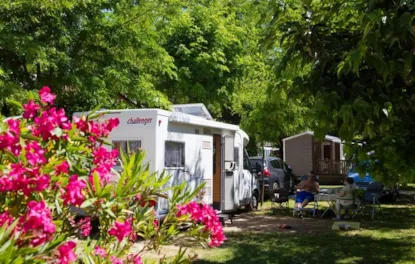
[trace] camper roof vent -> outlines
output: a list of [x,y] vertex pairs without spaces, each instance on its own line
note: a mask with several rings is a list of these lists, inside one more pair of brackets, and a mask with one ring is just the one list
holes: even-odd
[[173,112],[179,112],[183,113],[200,117],[208,120],[212,120],[213,119],[211,115],[207,109],[202,103],[197,103],[199,104],[189,104],[173,105]]

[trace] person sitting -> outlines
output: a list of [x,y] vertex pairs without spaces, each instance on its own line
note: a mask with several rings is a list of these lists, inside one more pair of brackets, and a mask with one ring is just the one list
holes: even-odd
[[313,171],[310,171],[306,180],[301,181],[296,187],[299,191],[296,196],[296,202],[295,207],[299,209],[300,211],[299,215],[301,218],[302,214],[302,208],[304,208],[310,202],[314,201],[314,195],[313,193],[319,192],[319,186],[318,182],[315,181],[315,176]]
[[353,178],[348,177],[345,181],[344,187],[342,189],[338,194],[337,192],[336,209],[336,218],[333,219],[336,220],[341,220],[341,217],[340,212],[342,207],[346,209],[346,214],[348,209],[352,204],[353,206],[354,202],[353,191],[358,189],[358,188],[354,182]]

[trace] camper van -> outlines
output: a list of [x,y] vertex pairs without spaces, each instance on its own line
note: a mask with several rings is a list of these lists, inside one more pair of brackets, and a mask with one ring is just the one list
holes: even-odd
[[[191,190],[205,182],[202,201],[223,213],[235,211],[241,207],[252,208],[257,206],[258,196],[256,177],[253,173],[245,147],[250,139],[238,126],[214,121],[203,104],[192,104],[188,105],[174,105],[172,112],[158,109],[134,109],[101,111],[105,114],[101,117],[101,121],[111,118],[118,118],[120,122],[119,126],[110,133],[108,140],[112,142],[113,148],[126,150],[128,145],[130,151],[144,150],[146,154],[145,161],[149,166],[151,172],[160,172],[164,171],[171,176],[169,186],[177,185],[187,181],[187,187]],[[168,201],[160,199],[157,206],[157,215],[162,216],[168,212]],[[78,117],[89,114],[80,112],[73,115]]]

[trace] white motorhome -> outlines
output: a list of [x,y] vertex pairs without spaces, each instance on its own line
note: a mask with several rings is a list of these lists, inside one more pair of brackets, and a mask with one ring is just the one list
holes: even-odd
[[[128,145],[131,151],[142,149],[146,154],[145,162],[148,162],[152,172],[166,171],[171,177],[169,184],[176,185],[187,181],[187,188],[193,189],[204,182],[203,201],[221,212],[231,212],[243,206],[249,208],[256,207],[258,199],[258,192],[255,178],[251,171],[250,161],[245,149],[249,139],[246,133],[239,128],[239,126],[213,121],[211,116],[203,104],[191,104],[189,105],[175,105],[172,112],[158,109],[135,109],[102,111],[106,113],[101,119],[117,118],[121,121],[119,126],[111,132],[109,139],[115,148],[126,150]],[[157,215],[162,215],[168,212],[168,202],[162,199],[158,203]],[[75,113],[74,116],[82,116],[88,113]]]

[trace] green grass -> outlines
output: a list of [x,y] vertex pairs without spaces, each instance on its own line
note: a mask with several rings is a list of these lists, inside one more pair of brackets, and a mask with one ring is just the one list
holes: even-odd
[[323,234],[306,234],[282,232],[274,232],[268,229],[262,233],[227,233],[228,240],[221,248],[195,251],[200,254],[200,259],[197,263],[203,264],[214,263],[331,263],[347,264],[356,263],[415,263],[415,205],[389,205],[383,206],[384,217],[378,214],[375,220],[361,219],[361,230],[345,232],[339,231],[330,231]]

